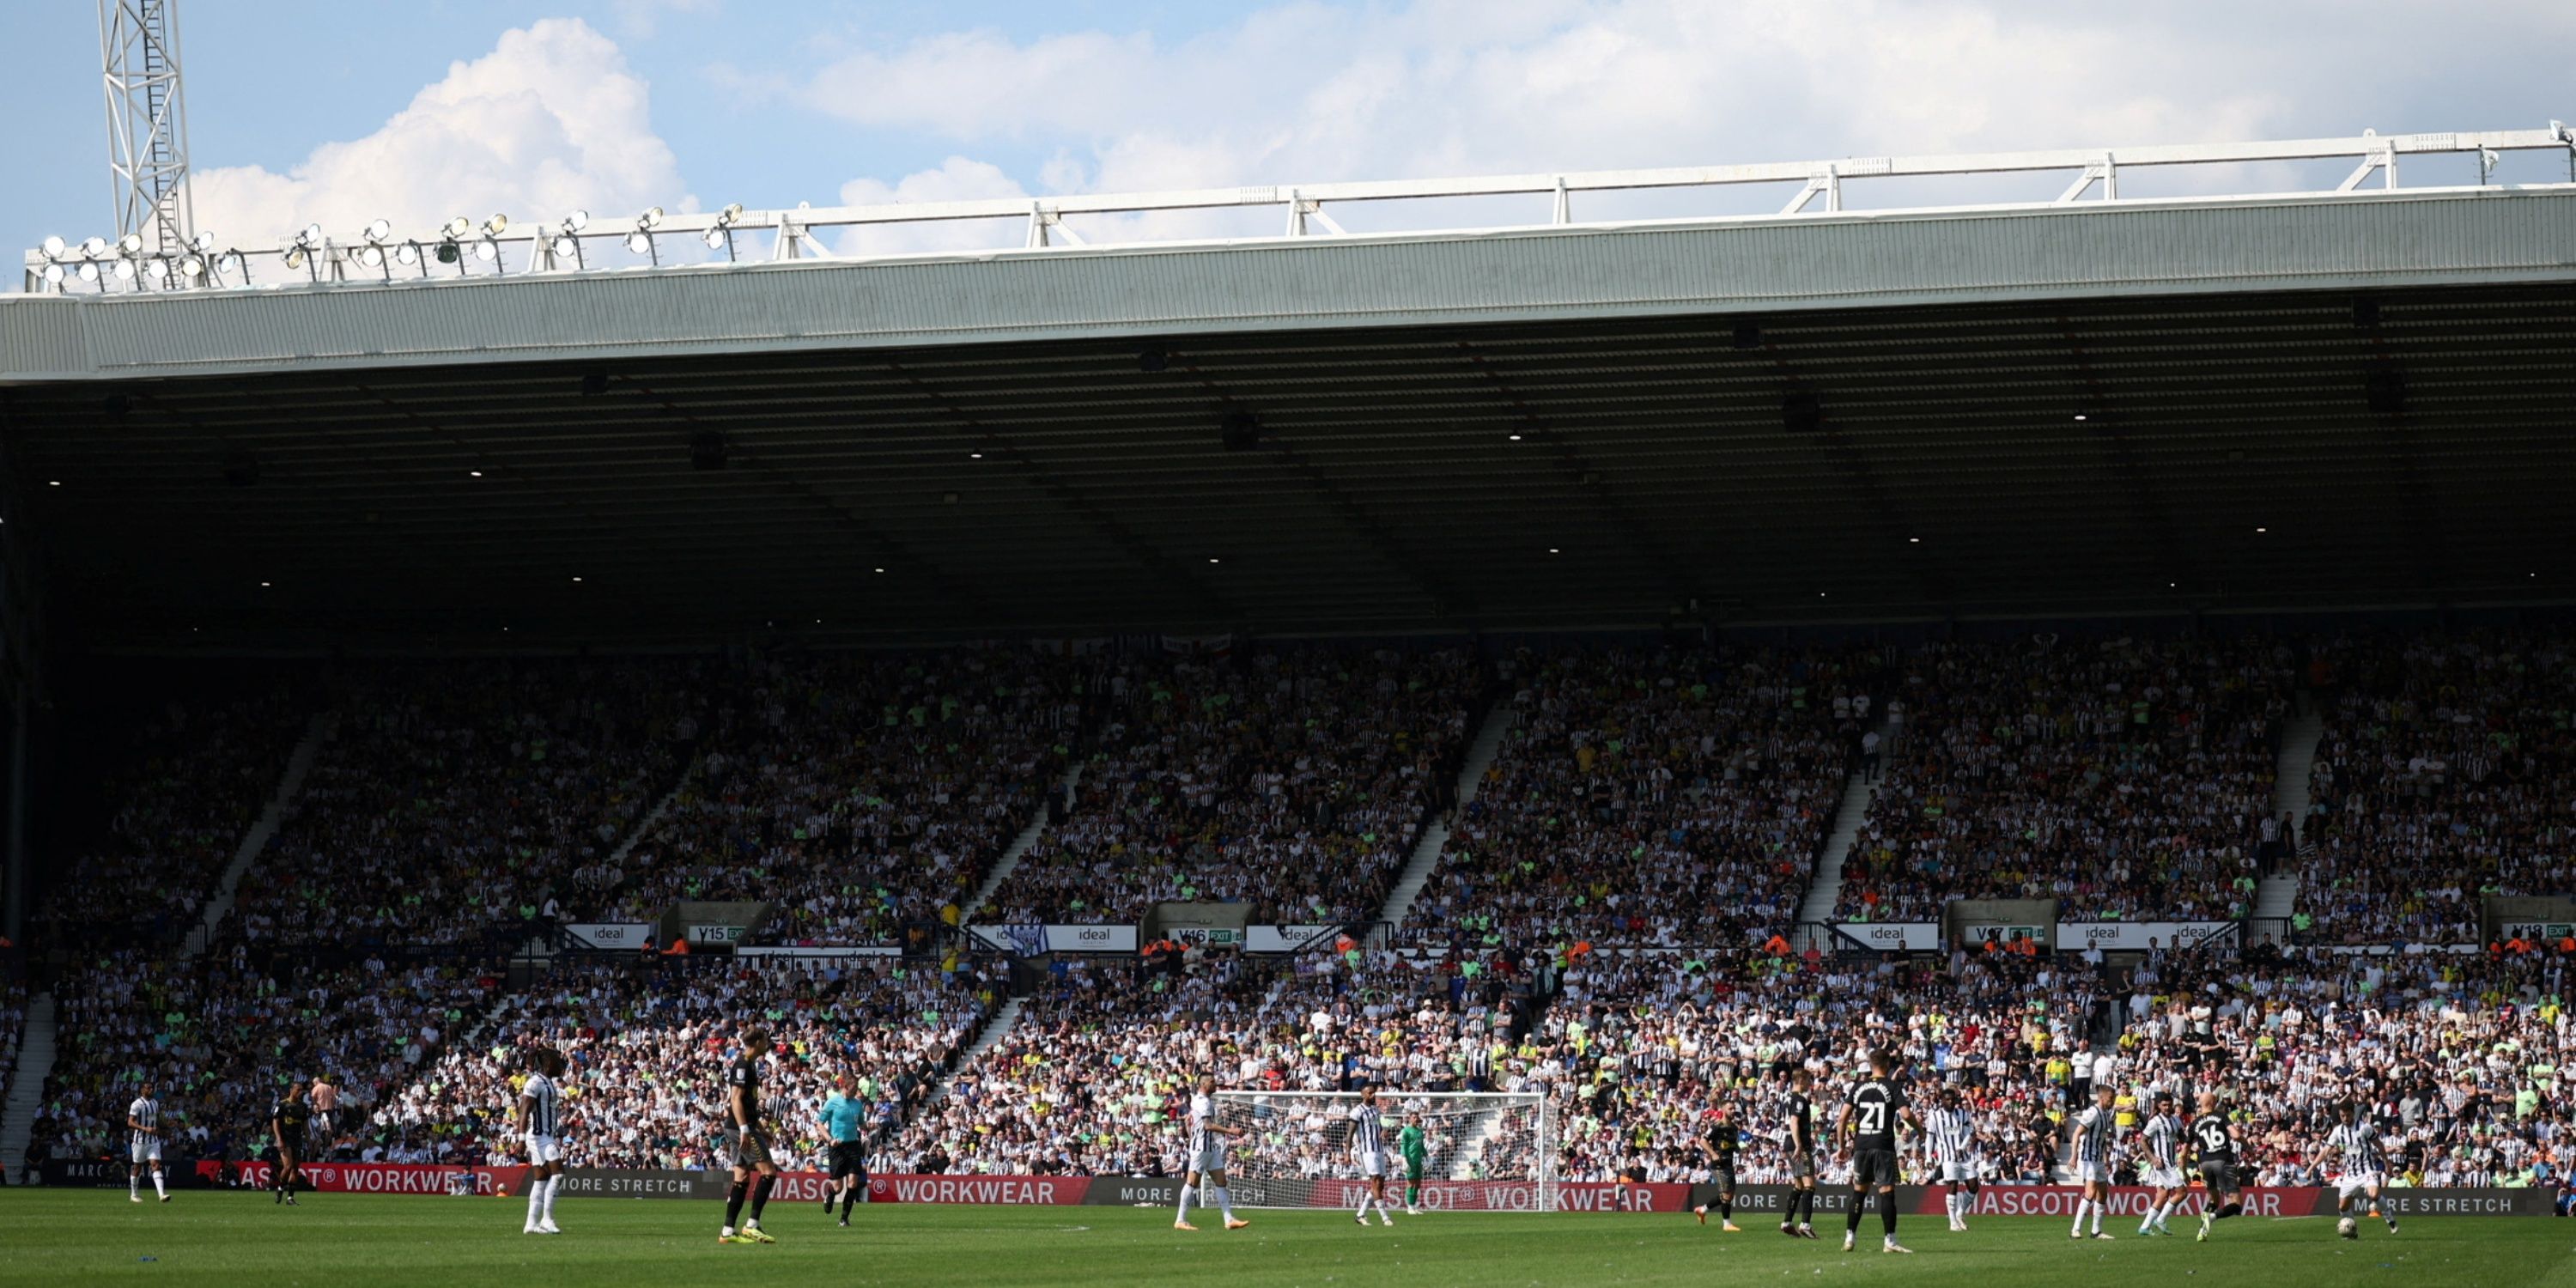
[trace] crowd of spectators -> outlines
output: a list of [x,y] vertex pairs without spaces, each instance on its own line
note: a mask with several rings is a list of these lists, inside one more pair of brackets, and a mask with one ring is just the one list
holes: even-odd
[[2318,646],[2315,673],[2327,723],[2313,763],[2299,909],[2314,938],[2337,943],[2478,943],[2484,895],[2576,894],[2576,644],[2566,634],[2513,631],[2332,641]]
[[336,1147],[355,1144],[345,1131],[372,1104],[409,1079],[487,1008],[503,983],[496,972],[476,964],[404,961],[372,955],[353,961],[315,960],[235,943],[216,955],[190,960],[138,948],[107,950],[85,959],[55,984],[59,1035],[37,1127],[55,1158],[124,1158],[126,1109],[144,1080],[155,1081],[166,1119],[166,1153],[174,1159],[243,1157],[269,1141],[268,1109],[291,1081],[328,1077],[340,1091],[341,1116],[320,1133]]
[[2289,645],[2266,639],[2041,639],[2008,645],[1943,644],[1905,652],[1888,707],[1896,725],[1891,765],[1844,865],[1837,915],[1842,920],[1933,922],[1951,899],[2056,899],[2063,919],[2234,919],[2251,911],[2273,792],[2280,734],[2291,709],[2296,662]]
[[956,1074],[941,1097],[888,1144],[886,1165],[901,1171],[1160,1175],[1179,1163],[1188,1099],[1198,1075],[1214,1074],[1222,1086],[1280,1092],[1351,1091],[1368,1082],[1405,1091],[1503,1089],[1522,1075],[1515,1020],[1527,1011],[1526,992],[1501,971],[1470,972],[1354,949],[1278,963],[1223,954],[1151,968],[1132,962],[1075,960],[1056,964],[1002,1038]]
[[748,664],[710,717],[697,774],[677,793],[671,810],[621,866],[590,864],[575,875],[576,888],[599,904],[598,920],[649,920],[679,900],[761,900],[774,904],[764,938],[790,944],[874,945],[900,943],[907,928],[951,923],[1011,841],[1035,816],[1080,740],[1089,667],[1023,650],[983,650],[762,660]]
[[67,880],[46,893],[44,923],[47,940],[64,943],[171,943],[191,929],[260,812],[275,792],[310,712],[284,687],[224,699],[174,700],[149,716],[136,732],[128,758],[105,788],[112,810],[103,839],[70,866]]
[[1793,923],[1871,716],[1876,652],[1716,651],[1571,651],[1513,656],[1503,678],[1515,723],[1474,799],[1461,810],[1438,865],[1400,931],[1407,943],[1557,949],[1570,944],[1742,944],[1756,942]]
[[[1546,1079],[1561,1106],[1567,1178],[1702,1181],[1712,1172],[1705,1140],[1720,1111],[1746,1133],[1736,1172],[1747,1184],[1787,1180],[1787,1076],[1801,1068],[1813,1077],[1823,1137],[1872,1049],[1894,1050],[1919,1109],[1955,1092],[1974,1121],[1984,1179],[2003,1184],[2056,1180],[2066,1119],[2090,1087],[2111,1086],[2120,1127],[2119,1179],[2133,1184],[2144,1153],[2133,1133],[2162,1091],[2188,1109],[2201,1091],[2217,1092],[2244,1140],[2242,1174],[2264,1185],[2326,1184],[2341,1166],[2322,1146],[2341,1102],[2355,1102],[2388,1140],[2388,1172],[2407,1185],[2555,1185],[2576,1157],[2576,1127],[2561,1082],[2576,1041],[2564,991],[2576,958],[2427,955],[2343,956],[2296,949],[2279,953],[2161,952],[2122,977],[2083,962],[1999,956],[1857,966],[1752,957],[1726,967],[1669,956],[1603,959],[1567,974],[1565,992],[1538,1029],[1570,1058]],[[1908,1178],[1929,1179],[1933,1164],[1915,1138],[1901,1160]],[[1849,1157],[1828,1148],[1820,1176],[1828,1184],[1848,1180]],[[2096,1023],[2094,1002],[2108,999],[2111,1028]]]
[[283,827],[246,874],[224,932],[259,944],[510,944],[526,939],[577,869],[598,864],[677,775],[705,704],[711,664],[682,660],[613,663],[566,659],[433,664],[369,670],[344,677],[332,727]]
[[1254,904],[1253,922],[1332,923],[1375,917],[1430,813],[1447,804],[1484,684],[1483,669],[1469,650],[1415,652],[1383,649],[1366,652],[1265,652],[1215,659],[1135,658],[1113,663],[1101,677],[1107,708],[1067,816],[1050,825],[995,894],[988,923],[1135,923],[1159,901],[1239,901]]
[[761,1027],[776,1045],[759,1094],[781,1165],[819,1169],[826,1153],[820,1112],[839,1075],[851,1076],[874,1135],[893,1131],[980,1027],[1003,991],[998,968],[874,958],[690,959],[642,956],[568,959],[501,1007],[492,1034],[469,1050],[454,1050],[373,1105],[360,1130],[367,1142],[425,1162],[525,1162],[510,1117],[538,1046],[564,1053],[565,1162],[574,1166],[701,1169],[725,1167],[732,1157],[724,1073],[747,1027]]

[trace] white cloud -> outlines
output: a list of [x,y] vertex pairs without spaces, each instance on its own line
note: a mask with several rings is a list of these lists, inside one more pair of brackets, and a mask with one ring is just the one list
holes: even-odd
[[497,210],[519,221],[553,219],[579,207],[614,216],[655,204],[692,209],[673,152],[650,128],[648,86],[630,71],[617,45],[579,20],[549,19],[504,34],[490,54],[456,65],[377,131],[360,139],[325,144],[283,175],[256,166],[200,169],[190,179],[197,223],[228,243],[264,241],[314,222],[345,241],[373,218],[387,217],[400,229],[420,231],[460,212],[479,219]]
[[[2543,27],[2576,35],[2575,12],[2516,1],[2474,7],[2438,36],[2307,2],[2271,9],[2186,0],[2148,10],[1985,0],[1422,0],[1401,7],[1345,8],[1293,0],[1182,42],[1090,31],[1015,40],[989,29],[954,32],[844,56],[795,91],[811,107],[864,128],[937,136],[962,151],[1046,155],[1045,187],[1106,191],[2049,147],[2100,146],[2492,125],[2449,117],[2482,92],[2455,74],[2497,47],[2520,49]],[[1681,213],[1685,198],[1593,198],[1579,213]],[[1409,219],[1385,209],[1336,212],[1352,227],[1388,227]],[[1235,231],[1226,221],[1190,216],[1130,226]],[[2407,86],[2442,119],[2398,121]],[[1908,199],[1960,199],[1936,186]],[[1779,194],[1733,199],[1775,209]]]
[[[866,177],[844,184],[838,196],[843,205],[912,204],[1026,197],[1026,190],[994,164],[951,156],[939,167],[907,175],[892,185]],[[1019,245],[1025,238],[1025,224],[999,221],[971,221],[870,226],[847,230],[835,241],[836,250],[844,254],[896,254],[995,248]]]

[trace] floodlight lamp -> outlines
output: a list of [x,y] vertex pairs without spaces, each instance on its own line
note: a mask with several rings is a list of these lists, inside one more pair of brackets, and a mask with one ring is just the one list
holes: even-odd
[[190,238],[187,244],[189,248],[197,252],[201,255],[213,251],[216,241],[210,232],[200,231]]
[[93,260],[104,256],[108,249],[108,244],[104,239],[94,236],[84,240],[80,245],[80,249],[84,256]]
[[369,243],[381,244],[390,239],[391,226],[388,220],[379,218],[367,224],[362,234]]
[[653,240],[648,232],[639,229],[630,233],[625,240],[626,247],[634,254],[647,254],[652,250]]
[[120,253],[127,256],[137,255],[143,250],[143,240],[139,234],[129,233],[122,236],[118,241],[117,246]]
[[475,244],[474,253],[477,258],[487,261],[495,259],[497,255],[497,245],[487,238]]
[[166,281],[171,273],[167,259],[153,258],[143,262],[145,275],[157,282]]
[[135,278],[136,272],[133,261],[129,259],[118,259],[113,266],[113,271],[119,280],[130,282]]
[[728,230],[721,225],[707,231],[702,237],[702,241],[708,248],[713,249],[723,248],[729,240]]
[[308,250],[316,248],[323,242],[323,232],[319,224],[309,224],[298,233],[295,240],[298,245]]
[[637,217],[636,226],[637,230],[649,230],[659,226],[664,216],[663,208],[656,206],[650,206]]
[[406,266],[417,265],[423,258],[421,245],[415,241],[406,241],[396,252],[397,261]]
[[227,252],[215,261],[215,268],[219,271],[229,271],[237,275],[246,275],[247,265],[245,256],[238,249]]
[[61,260],[70,249],[60,236],[46,236],[41,245],[42,254],[49,260]]
[[743,206],[739,203],[729,203],[717,215],[716,226],[720,228],[730,227],[741,218],[744,212]]
[[284,263],[286,267],[291,268],[303,267],[307,261],[307,255],[305,249],[299,245],[287,251],[284,257]]
[[483,223],[482,230],[489,236],[497,236],[501,234],[507,229],[509,222],[508,217],[504,214],[496,213]]
[[576,209],[564,218],[561,225],[563,231],[567,233],[577,233],[586,227],[589,217],[586,210]]
[[368,267],[380,267],[384,261],[384,256],[381,246],[371,243],[361,249],[358,253],[359,260]]
[[449,239],[461,239],[471,231],[473,226],[468,218],[460,215],[452,218],[441,227],[442,234]]
[[61,285],[65,279],[66,275],[63,265],[59,263],[48,263],[41,272],[46,282],[53,285]]
[[181,261],[180,272],[191,281],[201,280],[204,276],[206,271],[205,261],[197,255],[191,255]]
[[570,234],[556,238],[552,244],[555,255],[562,257],[570,257],[576,255],[577,245],[575,240]]
[[77,272],[81,280],[85,282],[96,283],[101,279],[97,263],[93,261],[85,261],[79,265]]

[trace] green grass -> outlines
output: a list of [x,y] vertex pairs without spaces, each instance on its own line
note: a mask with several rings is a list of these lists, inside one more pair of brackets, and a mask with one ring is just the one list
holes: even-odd
[[524,1199],[306,1194],[297,1209],[277,1209],[264,1194],[188,1191],[170,1205],[131,1205],[115,1190],[0,1190],[0,1284],[222,1283],[227,1288],[381,1288],[417,1284],[542,1288],[695,1288],[722,1274],[778,1285],[1171,1285],[1175,1288],[1543,1286],[1778,1284],[2195,1288],[2469,1284],[2576,1288],[2576,1220],[2459,1217],[2411,1220],[2396,1237],[2368,1222],[2358,1244],[2337,1240],[2327,1219],[2228,1221],[2211,1243],[2130,1238],[2134,1225],[2112,1222],[2118,1243],[2073,1243],[2055,1218],[1984,1219],[1967,1235],[1947,1233],[1939,1219],[1908,1218],[1902,1233],[1918,1256],[1880,1255],[1875,1217],[1863,1223],[1861,1253],[1841,1253],[1839,1219],[1827,1222],[1825,1243],[1787,1241],[1758,1219],[1736,1236],[1697,1226],[1688,1215],[1578,1214],[1547,1216],[1445,1213],[1359,1231],[1345,1215],[1310,1212],[1249,1212],[1252,1228],[1226,1235],[1208,1221],[1196,1235],[1173,1232],[1168,1209],[863,1206],[844,1231],[812,1205],[772,1203],[765,1223],[781,1241],[770,1247],[716,1246],[719,1204],[649,1199],[565,1199],[558,1204],[559,1238],[522,1236]]

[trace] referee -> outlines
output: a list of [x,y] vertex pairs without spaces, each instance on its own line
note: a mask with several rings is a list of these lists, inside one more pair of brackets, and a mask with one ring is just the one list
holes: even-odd
[[841,1199],[840,1227],[850,1226],[850,1211],[866,1192],[868,1180],[864,1164],[865,1146],[861,1139],[866,1107],[856,1095],[855,1079],[846,1072],[835,1077],[835,1088],[822,1109],[822,1121],[828,1143],[827,1184],[823,1206],[829,1215],[835,1198]]

